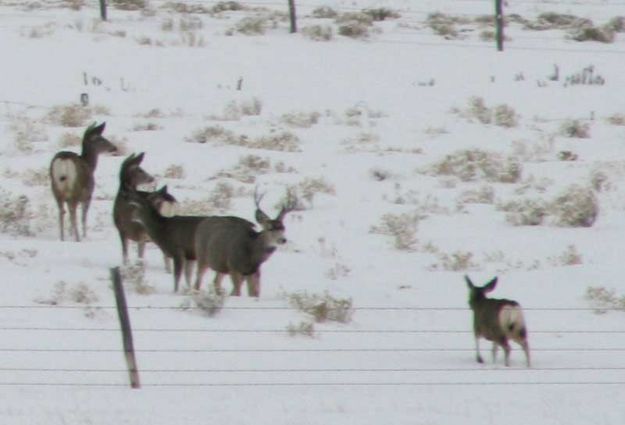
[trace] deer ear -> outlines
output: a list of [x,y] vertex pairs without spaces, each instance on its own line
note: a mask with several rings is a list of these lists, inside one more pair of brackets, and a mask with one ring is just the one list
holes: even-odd
[[167,193],[168,189],[167,185],[164,185],[157,191],[161,194],[163,194]]
[[270,221],[270,219],[268,215],[261,210],[260,209],[256,209],[255,216],[256,220],[261,226]]
[[139,164],[143,161],[145,153],[146,152],[141,152],[141,153],[137,155],[135,159],[135,163]]
[[498,279],[499,278],[495,277],[485,285],[483,289],[484,289],[485,292],[489,292],[495,289]]
[[469,275],[465,275],[464,278],[466,282],[469,289],[473,289],[475,287],[473,283],[469,277],[467,276]]
[[94,133],[101,135],[103,132],[106,126],[106,122],[104,122],[98,126],[97,125],[94,129]]

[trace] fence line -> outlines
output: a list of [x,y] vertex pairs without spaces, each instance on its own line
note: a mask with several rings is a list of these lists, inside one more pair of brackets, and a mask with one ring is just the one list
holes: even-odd
[[[457,311],[471,312],[470,307],[444,307],[392,306],[355,306],[350,310],[359,311],[390,311],[394,312],[401,311],[438,311],[442,312]],[[116,309],[115,305],[57,305],[45,304],[43,305],[0,305],[0,309],[27,309],[40,310],[52,309],[57,310],[61,309],[78,310],[82,310],[86,308],[97,309]],[[617,311],[624,312],[625,309],[621,307],[531,307],[523,306],[523,311],[546,311],[561,312],[565,311],[586,312],[597,312],[601,313],[606,312]],[[298,308],[284,305],[280,306],[224,306],[220,308],[221,310],[266,311],[299,311]],[[128,310],[144,310],[148,311],[152,310],[157,311],[163,310],[180,311],[186,311],[193,310],[202,311],[202,307],[194,307],[134,305],[136,306],[128,306]]]
[[[374,329],[328,329],[326,330],[316,330],[315,334],[472,334],[473,330],[461,329]],[[134,333],[203,333],[224,334],[231,333],[235,334],[250,333],[254,334],[263,333],[268,333],[287,334],[293,332],[288,329],[228,329],[212,328],[208,329],[194,328],[138,328],[133,330]],[[65,328],[43,327],[0,327],[0,331],[55,332],[119,332],[119,328]],[[530,334],[579,334],[616,335],[625,334],[625,330],[532,330]]]
[[[337,348],[332,348],[247,348],[243,349],[237,348],[150,348],[135,349],[136,353],[155,353],[162,354],[185,353],[204,353],[286,353],[290,354],[301,353],[425,353],[448,352],[474,352],[476,348],[430,348],[414,347],[410,348],[402,347],[376,348]],[[28,348],[0,348],[0,353],[121,353],[120,349],[106,348]],[[625,347],[606,348],[596,347],[574,347],[572,348],[534,348],[531,352],[579,352],[612,353],[625,352]]]
[[[468,387],[491,386],[606,386],[620,386],[625,385],[625,380],[617,381],[555,381],[551,382],[531,381],[451,382],[421,382],[417,381],[407,382],[267,382],[245,383],[151,383],[142,384],[142,388],[213,388],[236,387],[360,387]],[[40,382],[19,382],[0,382],[0,387],[78,387],[101,388],[126,388],[127,384],[109,383],[62,383]]]
[[[155,369],[145,368],[141,369],[141,373],[209,373],[213,374],[224,373],[260,374],[291,373],[313,374],[318,373],[430,373],[466,372],[475,373],[501,372],[503,369],[474,367],[463,367],[461,368],[289,368],[279,369],[275,368],[259,369],[232,369],[228,368],[214,369],[199,368],[195,369]],[[126,373],[127,369],[101,369],[79,368],[74,369],[66,368],[22,368],[0,367],[0,372],[76,373]],[[533,367],[529,369],[508,369],[512,372],[557,372],[568,371],[572,372],[607,371],[625,371],[625,366],[605,367],[581,366],[583,367]]]

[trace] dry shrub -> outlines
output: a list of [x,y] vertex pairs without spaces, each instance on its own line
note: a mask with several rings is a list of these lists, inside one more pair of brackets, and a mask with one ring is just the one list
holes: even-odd
[[201,311],[205,315],[209,317],[213,317],[219,313],[223,308],[226,299],[225,295],[216,292],[212,290],[208,291],[195,291],[190,294],[189,298],[182,303],[181,308],[183,310],[189,310],[193,309]]
[[135,293],[143,295],[149,295],[155,293],[156,289],[147,282],[145,278],[146,272],[145,265],[141,260],[135,264],[122,267],[120,270],[122,278],[127,288],[132,289]]
[[538,15],[535,21],[523,20],[523,23],[526,29],[535,30],[555,30],[557,29],[562,30],[575,29],[592,25],[592,21],[588,19],[576,17],[575,15],[552,12],[546,12]]
[[369,231],[372,233],[385,235],[393,237],[394,247],[399,250],[410,251],[414,250],[417,242],[416,234],[419,220],[419,216],[414,213],[406,213],[397,215],[388,213],[382,216],[381,220],[381,224],[372,226]]
[[185,178],[186,174],[183,165],[177,164],[173,164],[169,166],[168,166],[164,173],[164,177],[166,178],[177,179],[181,179]]
[[314,294],[310,294],[306,292],[298,292],[300,293],[287,294],[286,296],[291,306],[296,309],[311,315],[315,322],[319,323],[331,321],[342,323],[348,323],[352,320],[353,312],[353,303],[351,299],[346,299],[336,298],[332,296],[326,291],[323,295]]
[[88,305],[97,302],[99,299],[96,293],[86,284],[82,282],[71,285],[69,285],[64,281],[60,281],[55,284],[52,295],[46,298],[38,298],[34,301],[39,304],[54,305],[61,305],[67,303],[85,304]]
[[22,179],[23,183],[27,186],[48,186],[50,183],[49,175],[49,171],[48,167],[41,167],[37,169],[31,169],[27,170],[22,173]]
[[302,28],[301,33],[306,37],[314,41],[331,41],[334,37],[334,30],[332,26],[326,25],[310,25]]
[[556,224],[566,227],[591,227],[595,222],[599,212],[599,205],[598,200],[593,191],[589,188],[576,185],[570,185],[564,192],[554,199],[549,208],[550,214],[554,216]]
[[300,128],[309,128],[318,123],[321,116],[321,114],[317,112],[295,112],[291,113],[287,113],[282,115],[280,119],[281,122],[291,127]]
[[82,142],[82,139],[78,134],[66,132],[61,135],[58,140],[57,145],[61,148],[75,147],[80,146]]
[[457,39],[462,38],[461,32],[455,27],[458,25],[468,24],[470,22],[467,18],[456,17],[442,13],[437,12],[435,13],[429,14],[426,20],[426,25],[432,29],[434,33],[446,39]]
[[511,201],[498,205],[498,209],[506,212],[506,221],[515,226],[534,226],[543,224],[548,212],[548,205],[543,201],[539,199],[523,199],[519,200]]
[[555,257],[550,257],[549,262],[553,265],[557,267],[562,266],[570,266],[579,265],[583,263],[583,258],[574,245],[569,245],[562,254]]
[[446,176],[454,176],[464,181],[486,180],[490,182],[511,183],[515,183],[520,180],[522,171],[522,166],[518,159],[511,157],[504,157],[498,153],[488,152],[477,149],[470,150],[461,150],[448,155],[442,160],[430,167],[431,174]]
[[236,138],[235,134],[231,131],[226,129],[221,126],[209,126],[202,129],[196,130],[190,135],[192,136],[185,137],[185,141],[195,143],[202,143],[217,142],[226,143],[230,139]]
[[617,113],[610,116],[606,119],[609,124],[616,126],[625,126],[625,114],[623,114]]
[[615,39],[615,32],[611,28],[607,26],[599,27],[590,25],[577,28],[571,30],[570,35],[571,39],[581,42],[590,41],[594,41],[604,43],[613,43]]
[[579,139],[586,139],[590,137],[590,124],[583,122],[579,120],[565,120],[560,127],[560,134],[566,137],[574,138]]
[[509,107],[508,105],[502,104],[495,107],[493,112],[495,125],[508,128],[516,127],[518,124],[518,117],[516,113],[513,108]]
[[299,148],[300,140],[294,133],[287,131],[279,131],[250,140],[243,141],[240,145],[255,149],[263,149],[277,151],[292,152],[296,152],[300,150]]
[[14,146],[19,152],[26,153],[30,153],[34,151],[36,143],[46,141],[48,138],[46,130],[42,123],[25,116],[18,116],[17,118],[12,120],[9,127],[14,136]]
[[338,25],[338,32],[340,35],[352,38],[368,38],[371,32],[371,28],[373,24],[373,20],[371,16],[361,12],[349,12],[341,14],[336,17],[335,21]]
[[147,2],[146,0],[109,0],[112,5],[117,9],[131,11],[133,11],[145,9]]
[[48,114],[48,119],[51,123],[65,127],[81,127],[85,126],[92,116],[93,112],[91,108],[78,105],[69,105],[65,106],[55,106]]
[[314,323],[310,321],[302,321],[297,324],[290,323],[287,327],[287,331],[290,337],[294,337],[300,335],[308,337],[315,337],[315,332]]
[[263,35],[272,24],[268,16],[264,15],[259,15],[255,16],[249,16],[245,17],[238,22],[235,26],[233,30],[235,32],[246,35]]
[[463,204],[467,203],[472,204],[493,204],[495,197],[495,192],[492,186],[484,185],[477,189],[467,190],[461,193],[458,202]]
[[478,96],[474,96],[470,98],[469,97],[467,109],[463,110],[456,109],[455,112],[471,121],[476,120],[483,124],[489,124],[493,123],[498,126],[509,128],[516,127],[518,124],[518,116],[514,109],[505,104],[498,105],[493,108],[487,107],[483,98]]
[[24,195],[15,195],[4,190],[0,189],[0,232],[16,236],[30,236],[33,234],[32,227],[32,223],[34,216],[29,198]]
[[338,13],[332,8],[328,6],[322,6],[314,9],[312,13],[312,17],[319,19],[335,19],[338,15]]
[[364,9],[363,13],[371,17],[373,21],[383,21],[387,19],[397,19],[401,17],[400,13],[396,11],[383,7],[378,8]]
[[321,193],[331,195],[336,195],[335,186],[328,182],[322,177],[316,178],[307,178],[300,182],[295,189],[295,193],[298,199],[301,198],[307,201],[311,206],[316,195]]
[[473,255],[471,252],[461,251],[456,251],[450,254],[445,253],[439,254],[439,265],[432,267],[435,269],[441,268],[446,271],[452,271],[454,272],[472,270],[478,268],[478,265],[472,261],[473,259]]
[[235,188],[230,184],[226,182],[218,182],[211,192],[209,196],[208,201],[213,208],[221,212],[225,212],[230,210],[231,206],[232,199],[235,194]]
[[240,157],[237,164],[230,170],[223,170],[218,173],[218,177],[225,177],[234,179],[244,183],[254,183],[258,175],[266,174],[272,171],[271,161],[267,158],[263,158],[256,155],[245,155],[247,156]]
[[604,287],[588,287],[586,293],[585,298],[595,310],[595,313],[599,314],[603,314],[611,310],[619,310],[621,311],[625,310],[625,296],[617,296],[615,289],[608,289]]

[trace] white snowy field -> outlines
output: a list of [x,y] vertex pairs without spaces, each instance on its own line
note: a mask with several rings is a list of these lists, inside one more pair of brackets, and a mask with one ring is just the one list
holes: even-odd
[[[97,1],[0,1],[0,170],[2,174],[0,213],[0,390],[1,424],[358,424],[625,424],[625,284],[622,279],[625,225],[625,119],[624,26],[625,3],[617,1],[508,1],[505,52],[497,52],[491,34],[492,0],[297,1],[299,33],[290,35],[285,1],[241,1],[242,10],[217,10],[225,3],[149,1],[140,11],[119,10],[111,0],[108,22],[100,21]],[[157,247],[149,244],[144,269],[125,282],[142,389],[129,389],[109,269],[121,265],[121,248],[111,216],[121,160],[132,152],[147,152],[143,166],[179,199],[181,213],[232,214],[254,219],[253,189],[264,191],[263,208],[273,216],[289,187],[298,192],[302,208],[285,216],[288,242],[263,265],[261,297],[229,297],[214,317],[197,308],[188,290],[176,294]],[[57,210],[46,175],[50,160],[58,150],[79,151],[79,137],[91,122],[106,122],[105,135],[123,151],[119,156],[100,156],[87,238],[80,243],[58,240]],[[511,367],[491,361],[489,343],[481,343],[485,364],[476,364],[464,273],[478,283],[500,276],[494,296],[518,300],[525,308],[533,365],[527,370],[520,348],[513,346]],[[316,321],[288,300],[316,296],[352,303],[347,321]],[[369,35],[351,38],[338,33],[346,14],[384,6],[397,15],[361,28]],[[583,23],[586,18],[603,31],[608,23],[614,36],[612,43],[573,40]],[[545,30],[547,11],[579,19]],[[322,5],[339,14],[339,20],[319,16]],[[77,106],[82,93],[89,95],[90,107]],[[310,33],[328,35],[329,41],[315,41]],[[250,35],[238,30],[258,27],[264,31]],[[201,294],[211,286],[207,275]]]

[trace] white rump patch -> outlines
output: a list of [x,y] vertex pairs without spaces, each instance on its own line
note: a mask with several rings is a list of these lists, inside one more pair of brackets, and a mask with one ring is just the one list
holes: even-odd
[[159,208],[159,212],[162,216],[167,217],[171,217],[175,215],[176,215],[177,209],[177,202],[162,202]]
[[70,159],[57,158],[52,162],[51,172],[53,183],[57,189],[59,191],[64,194],[71,194],[72,188],[74,187],[77,177],[77,171],[75,163]]
[[521,307],[519,306],[506,305],[500,310],[499,315],[499,322],[502,329],[505,335],[510,336],[518,336],[518,332],[525,327],[524,316]]

